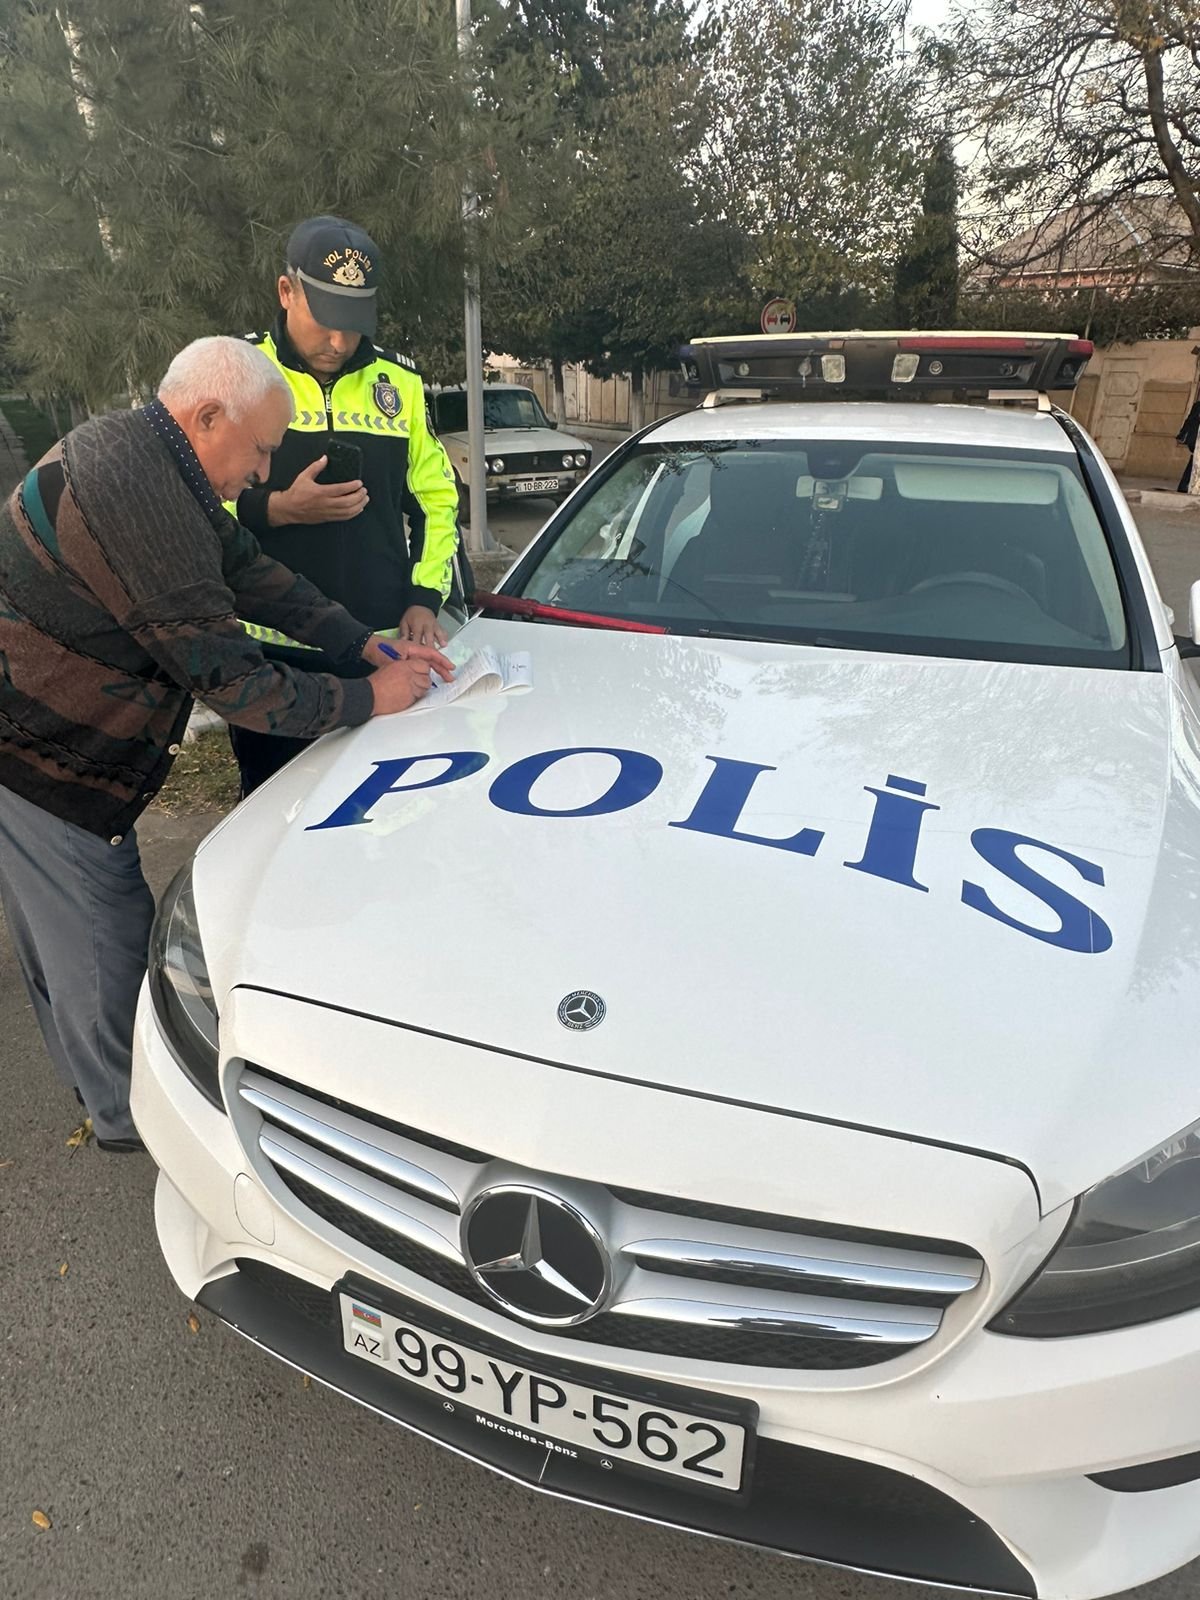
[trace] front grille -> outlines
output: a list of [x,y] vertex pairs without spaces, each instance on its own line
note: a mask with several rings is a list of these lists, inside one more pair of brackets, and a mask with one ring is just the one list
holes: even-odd
[[[603,1312],[580,1326],[555,1328],[555,1337],[611,1347],[723,1363],[791,1369],[830,1370],[871,1365],[893,1358],[895,1351],[887,1345],[864,1349],[853,1343],[809,1337],[781,1340],[774,1335],[759,1335],[704,1326],[628,1318]],[[293,1177],[284,1180],[296,1198],[344,1234],[422,1278],[494,1313],[497,1303],[481,1289],[465,1266],[460,1266],[397,1236],[313,1187]]]
[[466,1265],[460,1235],[465,1205],[494,1184],[519,1182],[562,1195],[579,1210],[606,1219],[601,1229],[613,1266],[611,1290],[598,1312],[576,1326],[554,1326],[553,1338],[696,1360],[792,1370],[842,1370],[871,1367],[916,1347],[937,1333],[946,1307],[979,1284],[982,1261],[960,1244],[844,1228],[639,1191],[563,1182],[539,1173],[516,1174],[487,1153],[416,1130],[248,1066],[237,1086],[244,1108],[259,1113],[252,1140],[295,1200],[345,1238],[470,1304],[501,1312]]
[[509,476],[536,473],[561,474],[572,469],[563,466],[563,457],[567,452],[543,452],[514,454],[506,451],[503,457],[505,464],[505,475]]

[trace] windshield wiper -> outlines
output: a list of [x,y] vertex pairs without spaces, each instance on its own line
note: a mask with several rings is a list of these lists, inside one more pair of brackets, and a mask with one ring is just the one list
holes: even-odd
[[484,610],[521,618],[556,621],[570,625],[600,629],[665,635],[670,631],[665,626],[570,609],[518,597],[477,590],[472,601]]
[[734,623],[717,627],[710,625],[699,625],[687,631],[692,635],[705,638],[735,640],[749,642],[780,643],[793,642],[788,638],[779,634],[765,634],[749,627],[740,627]]
[[873,648],[860,642],[849,642],[845,639],[820,632],[806,633],[802,630],[765,633],[748,626],[742,627],[736,624],[729,624],[719,627],[700,625],[688,630],[689,634],[706,638],[723,639],[754,642],[810,645],[825,648]]

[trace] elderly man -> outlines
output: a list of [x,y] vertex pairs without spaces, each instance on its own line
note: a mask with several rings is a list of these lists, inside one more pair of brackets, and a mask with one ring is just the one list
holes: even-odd
[[[199,339],[176,357],[149,407],[94,418],[68,434],[24,479],[0,514],[0,898],[44,1040],[58,1072],[86,1105],[100,1148],[118,1153],[142,1148],[129,1113],[130,1050],[137,994],[146,965],[153,902],[140,868],[133,823],[163,782],[180,745],[194,695],[231,722],[259,731],[308,738],[412,705],[429,687],[431,667],[446,678],[451,666],[436,650],[409,643],[383,648],[371,630],[262,550],[220,504],[262,481],[293,417],[288,384],[264,354],[239,339]],[[333,663],[376,667],[368,678],[346,679],[266,661],[238,616],[316,645]]]

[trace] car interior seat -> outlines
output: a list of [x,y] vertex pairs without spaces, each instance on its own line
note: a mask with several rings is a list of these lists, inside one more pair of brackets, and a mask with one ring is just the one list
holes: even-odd
[[764,600],[772,587],[790,587],[798,571],[812,526],[811,499],[798,497],[797,488],[803,463],[800,457],[770,459],[725,457],[714,460],[709,486],[709,511],[701,529],[686,545],[670,574],[673,585],[702,597],[723,615],[739,604]]

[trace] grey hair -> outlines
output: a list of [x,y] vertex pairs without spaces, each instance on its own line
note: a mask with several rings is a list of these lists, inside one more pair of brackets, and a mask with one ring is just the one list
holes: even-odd
[[189,408],[213,401],[218,402],[231,420],[238,421],[276,389],[291,397],[287,382],[279,370],[257,347],[245,340],[226,336],[211,336],[197,339],[180,351],[171,362],[158,388],[158,398],[166,404]]

